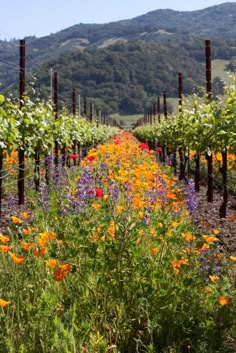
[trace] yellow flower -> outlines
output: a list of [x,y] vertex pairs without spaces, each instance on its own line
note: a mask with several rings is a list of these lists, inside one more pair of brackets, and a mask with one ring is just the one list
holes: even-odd
[[215,229],[214,228],[213,232],[216,236],[217,235],[220,233],[219,230]]
[[224,296],[220,296],[218,299],[219,304],[222,306],[228,305],[230,303],[229,298]]
[[51,268],[55,268],[57,265],[58,264],[58,260],[56,259],[48,259],[50,260],[45,260],[46,265]]
[[215,275],[213,276],[209,275],[209,277],[211,281],[211,282],[216,283],[219,279],[219,277]]
[[139,219],[143,219],[144,213],[140,211],[139,213],[138,211],[138,217]]
[[121,214],[123,212],[124,208],[125,207],[119,205],[117,206],[116,207],[117,214]]
[[0,305],[1,307],[5,307],[9,305],[10,303],[11,305],[11,301],[6,301],[2,299],[0,299]]
[[13,216],[12,215],[11,219],[14,224],[21,224],[22,222],[22,220],[17,217]]
[[39,237],[38,243],[40,246],[41,247],[45,247],[45,246],[49,240],[49,236],[47,232],[43,232],[45,233],[39,233],[40,239]]
[[236,256],[230,256],[230,259],[235,262],[236,262]]
[[91,205],[93,206],[92,207],[97,210],[99,210],[101,208],[101,204],[95,203]]
[[182,238],[188,242],[190,242],[196,239],[196,238],[193,234],[189,233],[182,233]]
[[6,244],[10,239],[10,238],[1,234],[0,235],[0,241],[4,244]]

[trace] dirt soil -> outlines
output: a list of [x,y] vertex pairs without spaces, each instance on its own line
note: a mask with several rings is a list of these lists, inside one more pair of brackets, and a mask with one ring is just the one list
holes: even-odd
[[222,195],[218,192],[214,191],[214,197],[212,203],[207,202],[207,198],[206,194],[207,190],[206,187],[201,187],[200,191],[198,194],[198,211],[196,219],[196,224],[200,227],[206,231],[209,231],[215,229],[219,230],[220,245],[225,253],[230,256],[236,256],[236,196],[229,195],[229,198],[227,212],[227,217],[223,219],[219,219],[219,210],[222,203]]

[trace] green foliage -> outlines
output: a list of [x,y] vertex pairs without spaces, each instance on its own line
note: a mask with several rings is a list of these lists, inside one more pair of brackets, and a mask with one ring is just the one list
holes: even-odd
[[54,145],[56,140],[60,146],[66,146],[70,152],[73,142],[77,142],[81,146],[95,144],[106,141],[111,135],[117,132],[116,128],[101,126],[97,126],[97,122],[91,122],[78,116],[74,116],[65,109],[55,119],[55,115],[50,104],[38,99],[34,102],[27,97],[24,98],[24,103],[22,108],[1,96],[0,109],[0,148],[9,150],[22,148],[28,157],[33,157],[36,149],[41,153],[48,154],[50,150]]
[[212,101],[210,102],[206,99],[195,97],[187,103],[184,102],[183,111],[176,116],[172,116],[166,120],[162,120],[161,124],[157,124],[153,126],[144,126],[137,128],[134,132],[135,136],[142,141],[151,142],[154,138],[158,139],[160,145],[167,144],[172,151],[174,151],[181,147],[190,149],[199,153],[205,153],[210,145],[213,150],[217,152],[222,150],[222,148],[227,147],[231,153],[236,153],[236,147],[235,143],[236,137],[236,123],[235,119],[236,105],[236,99],[235,78],[225,90],[225,96],[224,100]]

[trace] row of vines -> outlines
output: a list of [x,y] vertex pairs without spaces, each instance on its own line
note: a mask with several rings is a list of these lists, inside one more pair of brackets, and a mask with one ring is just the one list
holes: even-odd
[[[49,179],[49,165],[57,167],[60,162],[68,164],[68,159],[72,157],[75,165],[79,160],[80,154],[88,147],[106,141],[110,136],[115,134],[118,128],[100,125],[96,122],[91,122],[84,118],[71,114],[65,108],[56,119],[50,103],[44,102],[39,100],[33,101],[25,97],[23,106],[20,109],[18,104],[15,104],[10,100],[1,95],[0,98],[0,200],[0,215],[1,213],[1,204],[3,185],[3,180],[10,176],[18,173],[18,184],[19,204],[24,204],[24,182],[22,188],[22,184],[25,178],[25,173],[31,168],[33,171],[36,189],[39,189],[40,176],[43,165],[46,178]],[[55,149],[58,148],[58,155],[55,156]]]
[[[155,142],[159,147],[160,157],[164,161],[171,156],[174,169],[179,168],[179,179],[188,179],[191,169],[194,169],[195,188],[198,192],[201,178],[201,163],[205,164],[205,175],[208,180],[208,185],[207,198],[209,202],[213,202],[214,171],[214,164],[213,157],[218,168],[218,172],[221,176],[221,187],[223,190],[224,201],[220,210],[220,217],[226,217],[226,211],[228,192],[228,184],[230,183],[231,190],[235,193],[236,177],[235,163],[236,145],[236,81],[232,80],[231,84],[225,89],[225,95],[223,100],[211,101],[207,99],[196,97],[184,102],[178,115],[172,116],[157,123],[144,125],[137,127],[134,131],[134,135],[142,141],[149,142],[152,146]],[[194,168],[191,167],[191,157],[193,157]],[[177,156],[179,156],[179,163],[177,167]]]

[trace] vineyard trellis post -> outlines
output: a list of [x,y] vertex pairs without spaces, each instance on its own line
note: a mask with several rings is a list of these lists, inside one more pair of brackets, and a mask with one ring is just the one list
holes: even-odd
[[[212,95],[211,74],[211,41],[206,39],[205,44],[205,51],[206,71],[206,90],[207,98],[210,103]],[[206,153],[207,165],[207,178],[208,182],[207,197],[207,201],[212,203],[213,201],[213,156],[212,151],[210,143],[209,145]]]
[[3,170],[3,151],[1,147],[0,149],[0,217],[1,219],[2,211],[2,195],[3,191],[2,186]]
[[[75,119],[76,117],[76,93],[75,88],[73,88],[72,93],[72,112]],[[74,139],[73,144],[73,151],[74,155],[76,155],[76,151],[77,143]],[[74,164],[75,167],[76,165],[76,158],[73,158]]]
[[[18,153],[19,163],[18,184],[18,204],[20,205],[24,204],[24,192],[25,186],[24,182],[25,172],[25,160],[24,145],[24,141],[22,141],[22,145],[19,149]],[[19,84],[19,93],[20,105],[20,109],[22,108],[24,104],[25,86],[25,40],[21,39],[23,40],[20,40],[20,63]]]
[[164,116],[167,120],[167,102],[166,97],[166,93],[164,90],[163,95],[163,106],[164,112]]
[[[58,76],[57,72],[54,72],[53,79],[53,109],[55,117],[55,120],[59,119],[58,118]],[[55,141],[55,167],[57,168],[59,161],[59,146],[58,141]]]
[[160,116],[160,98],[158,95],[157,100],[157,109],[158,123],[160,123],[160,119],[161,121]]
[[[182,73],[178,73],[178,99],[179,113],[182,113],[183,108],[182,105],[182,93],[183,89],[182,78]],[[180,169],[179,180],[181,180],[185,179],[185,170],[184,155],[183,148],[181,147],[179,147],[179,151],[180,167],[179,165]]]

